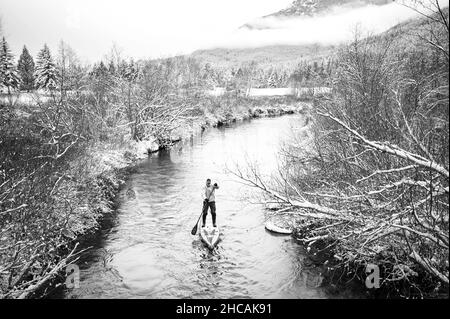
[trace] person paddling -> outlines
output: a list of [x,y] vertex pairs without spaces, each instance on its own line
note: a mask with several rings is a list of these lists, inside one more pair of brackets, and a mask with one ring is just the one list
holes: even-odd
[[215,194],[215,189],[218,189],[219,187],[216,182],[214,185],[211,185],[211,179],[208,178],[206,181],[206,185],[204,188],[202,196],[203,196],[203,208],[202,223],[202,227],[205,227],[206,219],[208,211],[208,207],[211,211],[213,227],[217,227],[216,222],[216,215]]

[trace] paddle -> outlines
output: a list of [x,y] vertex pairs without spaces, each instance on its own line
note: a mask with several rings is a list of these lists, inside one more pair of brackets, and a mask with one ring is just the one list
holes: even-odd
[[[194,235],[197,233],[198,225],[199,222],[201,217],[202,217],[203,213],[203,208],[202,206],[202,211],[195,225],[191,231],[191,234]],[[208,201],[212,194],[215,190],[215,188],[213,188],[213,189],[208,197]]]

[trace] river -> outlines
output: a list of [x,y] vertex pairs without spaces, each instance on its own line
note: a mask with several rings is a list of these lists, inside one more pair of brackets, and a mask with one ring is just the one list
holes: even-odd
[[[62,298],[327,298],[326,288],[320,286],[321,277],[317,268],[308,265],[304,248],[291,237],[272,234],[264,229],[265,213],[263,206],[251,199],[255,190],[240,183],[227,169],[232,169],[237,165],[243,167],[250,162],[256,163],[263,174],[268,175],[277,171],[277,156],[283,142],[292,134],[292,130],[299,129],[304,123],[300,115],[265,118],[221,128],[212,128],[188,140],[178,144],[172,150],[154,154],[138,165],[117,198],[118,210],[105,222],[101,231],[89,244],[94,247],[81,259],[80,288],[62,292]],[[209,252],[196,235],[192,236],[190,232],[202,209],[201,189],[208,177],[219,184],[220,188],[216,192],[218,223],[222,230],[221,240],[214,252]],[[208,214],[207,224],[212,222]]]

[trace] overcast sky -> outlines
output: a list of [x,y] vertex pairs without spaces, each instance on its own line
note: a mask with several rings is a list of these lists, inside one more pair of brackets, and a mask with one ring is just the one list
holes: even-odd
[[209,38],[235,28],[256,17],[274,12],[289,5],[290,0],[120,0],[0,0],[0,13],[4,32],[16,55],[25,43],[34,54],[46,42],[54,49],[61,38],[74,48],[80,56],[92,60],[100,59],[111,47],[114,42],[128,55],[138,57],[167,55],[187,52],[203,42],[207,42]]
[[358,22],[368,22],[367,28],[383,30],[411,16],[413,13],[398,5],[383,8],[369,7],[361,11],[339,13],[338,18],[312,19],[304,21],[283,22],[281,29],[277,31],[249,33],[236,31],[239,26],[261,16],[272,13],[288,6],[293,0],[31,0],[0,0],[0,16],[2,20],[3,32],[17,58],[24,43],[34,56],[45,42],[54,50],[61,39],[73,47],[81,58],[92,62],[102,58],[115,42],[123,51],[124,55],[137,58],[166,56],[190,52],[194,49],[217,45],[240,46],[279,43],[293,44],[297,42],[311,42],[316,38],[317,42],[341,41],[349,31],[351,26]]

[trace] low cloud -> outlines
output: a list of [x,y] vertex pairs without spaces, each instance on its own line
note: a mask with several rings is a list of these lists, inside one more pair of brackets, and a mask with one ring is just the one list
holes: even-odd
[[[246,48],[273,45],[290,45],[311,44],[316,43],[325,45],[342,43],[350,40],[357,25],[364,32],[376,34],[385,31],[399,23],[418,15],[418,14],[409,8],[393,2],[382,6],[371,5],[367,5],[363,7],[355,8],[344,7],[334,8],[325,15],[314,17],[297,17],[293,18],[279,17],[270,17],[258,19],[251,24],[256,26],[261,29],[252,29],[242,28],[228,35],[224,35],[219,39],[212,41],[205,47]],[[445,6],[448,6],[448,1],[443,1]]]

